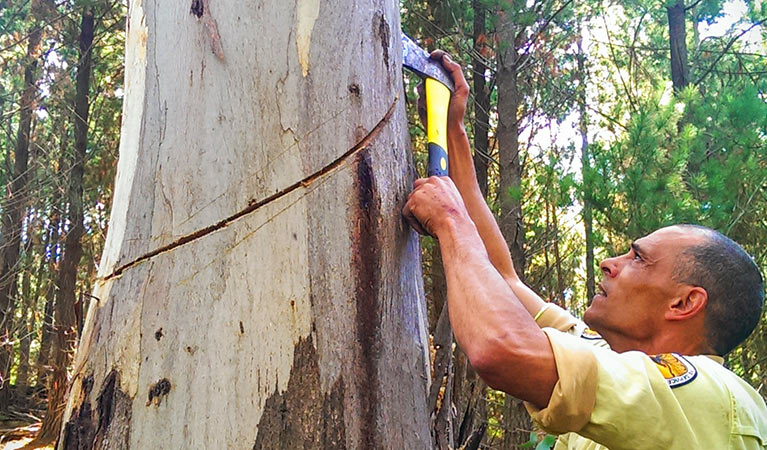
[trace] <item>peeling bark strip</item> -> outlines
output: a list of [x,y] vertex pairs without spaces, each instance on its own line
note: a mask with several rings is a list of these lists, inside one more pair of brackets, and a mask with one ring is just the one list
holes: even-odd
[[311,35],[316,21],[319,15],[320,0],[297,0],[296,9],[297,16],[296,33],[296,45],[299,62],[302,72],[302,76],[307,77],[310,66],[309,62],[310,54]]
[[127,450],[129,446],[129,440],[131,417],[131,402],[129,396],[119,389],[119,376],[117,370],[112,370],[104,381],[97,400],[96,418],[88,399],[94,383],[92,375],[83,380],[82,402],[79,410],[75,410],[71,418],[64,428],[63,438],[59,448],[63,450],[90,450],[94,449]]
[[259,201],[251,200],[248,206],[240,211],[214,224],[184,236],[171,243],[151,251],[117,268],[110,274],[104,277],[101,281],[106,281],[120,276],[125,270],[154,257],[201,238],[226,227],[236,220],[249,214],[272,202],[281,198],[302,187],[307,188],[316,181],[329,174],[338,168],[350,157],[365,149],[386,124],[393,113],[399,97],[397,95],[385,114],[369,133],[350,149],[329,164],[314,173],[295,183]]
[[294,349],[294,358],[287,388],[282,394],[275,388],[274,394],[267,399],[258,427],[258,433],[252,450],[283,449],[346,449],[346,436],[344,418],[344,403],[345,391],[342,377],[339,376],[328,393],[322,393],[318,356],[310,335],[307,339],[300,338]]
[[356,280],[356,328],[357,338],[360,348],[360,354],[357,366],[358,391],[362,398],[360,403],[364,410],[361,414],[363,426],[361,432],[363,448],[373,449],[380,440],[376,439],[379,400],[377,390],[379,386],[377,363],[379,356],[380,305],[379,298],[381,257],[377,218],[380,217],[380,202],[376,187],[374,175],[367,153],[359,154],[357,166],[357,193],[358,199],[356,225],[354,232],[353,264],[352,271]]

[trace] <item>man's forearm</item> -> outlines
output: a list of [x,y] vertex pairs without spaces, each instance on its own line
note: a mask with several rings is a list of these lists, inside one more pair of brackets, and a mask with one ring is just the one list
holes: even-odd
[[474,224],[467,220],[453,222],[438,234],[447,282],[450,320],[457,341],[477,371],[490,386],[507,392],[514,396],[531,402],[542,409],[547,405],[557,377],[552,350],[545,335],[538,327],[527,310],[518,300],[509,286],[490,262],[479,234]]

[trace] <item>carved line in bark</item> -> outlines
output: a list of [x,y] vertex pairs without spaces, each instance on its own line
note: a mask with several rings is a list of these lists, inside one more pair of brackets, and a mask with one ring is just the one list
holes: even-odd
[[151,251],[117,268],[110,274],[104,277],[99,281],[107,281],[118,277],[126,270],[156,256],[201,238],[226,227],[235,221],[283,197],[300,188],[307,188],[318,180],[333,172],[344,164],[348,159],[367,147],[388,121],[400,96],[396,96],[386,113],[368,134],[363,137],[360,141],[336,159],[316,172],[289,186],[261,200],[251,200],[247,207],[232,215],[213,224],[181,237],[175,241]]

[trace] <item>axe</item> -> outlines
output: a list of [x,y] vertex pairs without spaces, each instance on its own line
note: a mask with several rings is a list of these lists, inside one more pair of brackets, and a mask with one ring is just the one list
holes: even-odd
[[403,59],[403,66],[409,69],[425,80],[427,124],[428,158],[427,169],[428,176],[448,176],[447,121],[449,100],[454,89],[454,85],[451,76],[440,63],[430,58],[429,54],[403,33],[402,37]]

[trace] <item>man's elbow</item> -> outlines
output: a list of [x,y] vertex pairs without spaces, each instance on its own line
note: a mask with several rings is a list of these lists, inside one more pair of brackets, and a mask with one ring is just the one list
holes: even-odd
[[468,352],[467,357],[472,367],[488,386],[494,389],[502,390],[505,369],[508,365],[510,356],[500,341],[496,339],[495,342],[488,340],[479,345],[477,345]]
[[[475,346],[467,356],[473,368],[489,387],[503,391],[523,400],[529,401],[542,408],[547,405],[554,387],[558,379],[553,353],[546,337],[541,333],[542,341],[535,336],[530,343],[518,336],[498,336],[491,339],[487,339],[480,345]],[[521,346],[520,341],[524,342]]]
[[492,388],[501,390],[507,383],[506,379],[514,375],[508,370],[514,367],[517,360],[520,359],[520,352],[514,344],[512,336],[506,333],[496,336],[484,336],[481,342],[475,342],[467,352],[467,356],[472,366],[480,377]]

